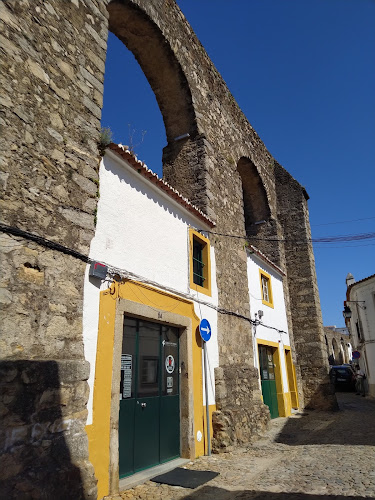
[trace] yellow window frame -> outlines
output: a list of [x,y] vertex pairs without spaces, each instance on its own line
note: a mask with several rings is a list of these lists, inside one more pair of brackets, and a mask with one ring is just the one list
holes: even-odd
[[[206,295],[211,296],[211,273],[210,250],[210,243],[209,239],[204,236],[197,231],[192,228],[189,228],[189,250],[190,278],[190,288],[198,292]],[[193,244],[194,240],[198,241],[202,246],[202,260],[204,264],[204,285],[202,286],[194,283],[193,268]]]
[[[262,299],[262,303],[267,306],[273,308],[274,308],[273,297],[271,280],[271,276],[267,273],[261,269],[259,269],[260,281],[260,287]],[[268,295],[268,301],[264,299],[263,286],[262,280],[264,279],[267,281]]]

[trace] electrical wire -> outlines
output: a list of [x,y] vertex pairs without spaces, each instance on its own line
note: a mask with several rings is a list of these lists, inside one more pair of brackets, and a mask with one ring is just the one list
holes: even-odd
[[267,238],[245,235],[240,235],[224,233],[219,233],[208,230],[199,230],[202,232],[206,232],[213,235],[221,236],[230,238],[241,239],[247,241],[251,241],[253,240],[258,241],[292,243],[305,245],[307,242],[318,243],[328,243],[341,241],[344,242],[357,241],[364,240],[375,239],[375,232],[355,234],[356,235],[344,235],[323,237],[313,238],[307,238],[303,240],[284,238]]
[[312,224],[310,225],[315,227],[318,226],[322,226],[331,225],[348,223],[362,221],[367,220],[371,220],[375,219],[375,216],[371,217],[363,218],[349,220],[343,221],[332,222],[317,224]]
[[[228,310],[197,298],[189,293],[184,293],[169,287],[165,286],[126,270],[116,267],[104,262],[99,263],[106,266],[109,274],[113,277],[117,275],[121,278],[139,282],[153,286],[186,299],[209,307],[221,314],[229,315],[246,321],[253,325],[261,325],[267,328],[273,329],[281,333],[288,333],[276,328],[251,319],[251,318],[233,311]],[[97,261],[83,254],[65,246],[21,229],[0,223],[0,231],[7,234],[11,234],[15,236],[19,236],[32,241],[40,245],[63,253],[74,257],[88,264]]]

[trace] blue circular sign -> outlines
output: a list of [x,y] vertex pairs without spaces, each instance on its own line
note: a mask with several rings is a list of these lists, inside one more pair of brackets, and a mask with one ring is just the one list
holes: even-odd
[[359,351],[353,351],[352,354],[352,358],[354,359],[358,359],[362,356],[361,355]]
[[206,342],[211,339],[211,328],[210,324],[207,319],[202,319],[199,325],[199,329],[200,333],[202,339]]

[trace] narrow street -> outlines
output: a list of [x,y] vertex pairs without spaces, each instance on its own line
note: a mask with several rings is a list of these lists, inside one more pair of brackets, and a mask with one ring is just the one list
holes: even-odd
[[191,469],[216,471],[220,474],[208,483],[194,490],[173,486],[161,485],[148,481],[144,484],[105,499],[118,500],[127,499],[152,500],[156,499],[213,500],[338,500],[364,498],[375,498],[375,399],[358,397],[353,393],[337,393],[340,411],[334,412],[307,412],[287,418],[279,418],[272,421],[266,434],[262,439],[245,449],[237,450],[232,453],[203,457],[186,466]]

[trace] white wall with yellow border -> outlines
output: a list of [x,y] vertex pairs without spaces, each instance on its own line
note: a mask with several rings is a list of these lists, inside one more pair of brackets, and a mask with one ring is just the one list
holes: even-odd
[[[277,349],[276,364],[276,376],[278,396],[279,412],[279,416],[286,416],[291,414],[291,392],[294,388],[292,379],[288,378],[288,373],[285,353],[285,349],[290,350],[290,339],[288,331],[288,327],[283,287],[283,276],[257,254],[248,252],[247,266],[251,316],[253,320],[256,319],[255,312],[258,320],[260,310],[263,314],[260,320],[260,324],[253,328],[254,342],[254,366],[259,369],[258,344],[271,346]],[[261,281],[260,278],[262,272],[269,277],[272,290],[272,305],[265,304],[262,295]]]

